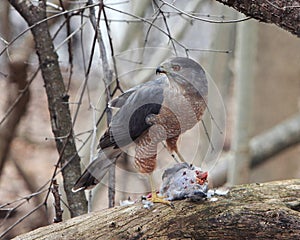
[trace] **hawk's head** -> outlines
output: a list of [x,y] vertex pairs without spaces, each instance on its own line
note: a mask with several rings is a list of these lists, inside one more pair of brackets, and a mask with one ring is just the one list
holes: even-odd
[[205,72],[201,66],[195,61],[189,58],[181,57],[175,57],[167,60],[163,63],[156,69],[156,74],[160,73],[164,74],[168,77],[169,81],[173,81],[180,85],[184,87],[191,86],[198,91],[203,95],[207,95],[207,81],[206,77]]

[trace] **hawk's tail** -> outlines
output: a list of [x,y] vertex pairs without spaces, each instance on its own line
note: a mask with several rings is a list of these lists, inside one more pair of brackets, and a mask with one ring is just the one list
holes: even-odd
[[119,148],[109,147],[104,150],[100,150],[97,157],[89,164],[87,168],[79,178],[74,185],[72,189],[73,192],[82,191],[80,190],[90,189],[100,182],[105,175],[109,169],[115,162],[116,158],[121,154],[121,150]]

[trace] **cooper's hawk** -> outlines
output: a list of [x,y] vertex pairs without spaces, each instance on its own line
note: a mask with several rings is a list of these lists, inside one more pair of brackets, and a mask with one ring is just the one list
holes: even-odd
[[[201,66],[192,59],[181,57],[176,57],[168,60],[163,63],[157,68],[156,73],[161,73],[160,77],[156,79],[137,86],[128,90],[118,97],[110,102],[110,107],[114,107],[119,108],[118,112],[113,117],[109,127],[100,140],[98,154],[96,158],[87,168],[75,184],[73,191],[77,191],[91,188],[98,183],[104,176],[108,170],[124,150],[135,144],[135,160],[140,172],[150,174],[154,171],[156,165],[157,153],[157,147],[159,143],[165,140],[169,151],[175,151],[180,157],[177,147],[177,141],[180,135],[193,127],[196,123],[200,121],[206,108],[206,100],[208,92],[208,85],[205,73]],[[153,199],[155,195],[152,187]]]

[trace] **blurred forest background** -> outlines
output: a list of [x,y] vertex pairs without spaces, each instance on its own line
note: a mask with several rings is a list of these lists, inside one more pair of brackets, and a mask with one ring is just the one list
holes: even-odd
[[[201,123],[183,136],[179,146],[182,156],[209,172],[211,187],[217,187],[226,183],[230,185],[249,182],[262,182],[300,177],[300,116],[300,41],[296,36],[274,25],[259,23],[215,1],[206,0],[198,1],[104,1],[104,11],[99,15],[99,1],[47,1],[48,23],[55,49],[59,57],[59,63],[70,108],[76,147],[84,168],[95,153],[98,139],[106,128],[108,112],[105,107],[109,99],[118,95],[124,90],[155,77],[155,68],[167,58],[173,56],[188,56],[198,61],[206,70],[209,77],[209,109],[204,116],[204,124],[212,143],[210,143]],[[57,146],[59,139],[53,136],[46,93],[33,38],[28,25],[9,1],[0,1],[0,122],[0,238],[8,239],[19,234],[53,222],[55,216],[54,197],[51,192],[53,177],[59,182],[64,219],[69,217],[68,200],[63,187],[63,178],[59,171],[61,164]],[[116,205],[126,198],[137,199],[151,190],[143,176],[136,173],[130,162],[130,152],[124,164],[116,168]],[[108,206],[107,183],[99,185],[90,198],[89,210],[99,210]],[[160,149],[158,169],[155,174],[158,188],[163,169],[175,162],[162,145]],[[259,148],[267,146],[281,137],[271,154],[259,158]],[[250,162],[254,155],[259,159],[256,163]],[[102,80],[109,80],[107,73],[111,73],[112,82]],[[95,36],[95,25],[101,35]],[[32,1],[33,5],[38,7],[38,1]]]

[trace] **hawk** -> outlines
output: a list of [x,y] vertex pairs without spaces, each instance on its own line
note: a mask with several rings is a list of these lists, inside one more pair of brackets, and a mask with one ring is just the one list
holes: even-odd
[[205,111],[208,92],[208,84],[205,72],[201,66],[195,61],[191,59],[183,57],[175,57],[165,61],[156,70],[156,74],[161,74],[158,78],[132,88],[127,91],[109,103],[109,107],[120,108],[113,117],[109,126],[101,138],[98,146],[99,150],[96,158],[90,164],[77,181],[73,187],[73,191],[78,191],[91,188],[101,181],[109,169],[115,162],[122,152],[134,144],[135,148],[135,162],[138,168],[141,173],[149,174],[152,191],[152,202],[162,202],[158,198],[151,180],[151,174],[155,169],[157,158],[157,148],[159,143],[166,141],[167,148],[171,152],[175,152],[182,161],[183,159],[177,149],[177,141],[180,135],[191,128],[200,121]]

